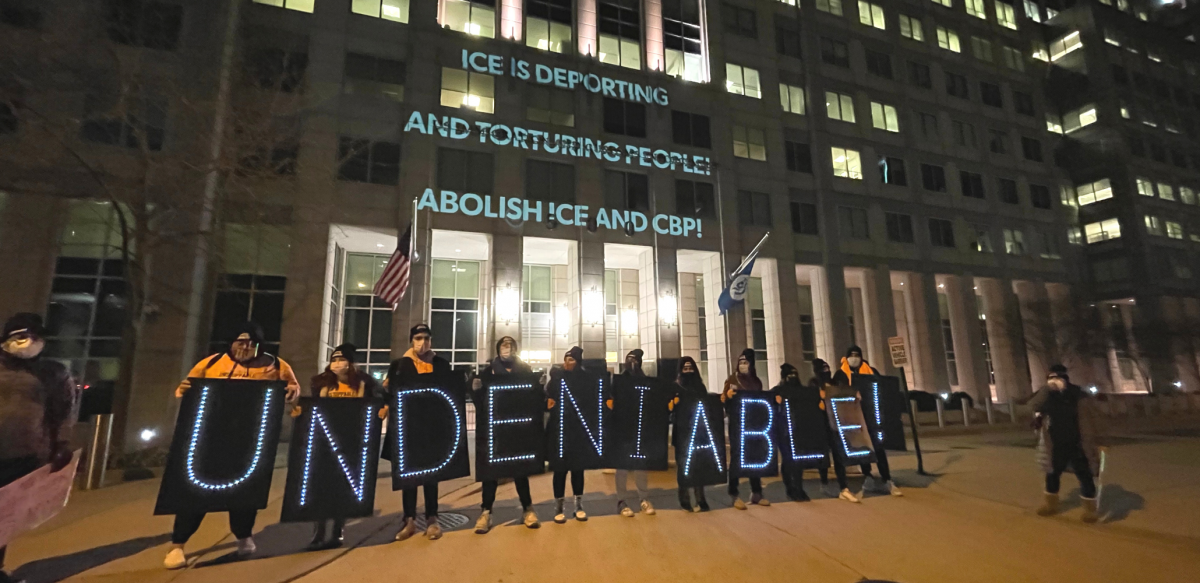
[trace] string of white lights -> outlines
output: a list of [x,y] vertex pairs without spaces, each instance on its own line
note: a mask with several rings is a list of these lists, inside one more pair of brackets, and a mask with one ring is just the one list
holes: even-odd
[[784,400],[784,406],[789,436],[789,444],[792,461],[800,460],[824,458],[826,454],[822,453],[798,455],[795,448],[794,425],[793,419],[791,413],[789,400]]
[[532,384],[502,385],[488,387],[488,421],[489,425],[488,440],[488,457],[489,463],[502,463],[512,461],[519,461],[535,459],[536,455],[532,454],[502,457],[495,458],[495,433],[494,428],[498,425],[528,423],[534,421],[532,417],[502,419],[498,420],[494,418],[495,404],[495,396],[498,391],[522,389],[528,390],[534,388]]
[[639,413],[637,429],[637,440],[635,446],[635,452],[630,456],[639,459],[644,459],[647,457],[641,453],[643,413],[644,409],[644,401],[645,395],[651,388],[639,385],[635,388],[639,391]]
[[878,440],[882,444],[883,437],[881,413],[880,407],[879,386],[878,382],[872,383],[873,390],[874,414],[876,423]]
[[[769,433],[773,425],[772,407],[767,400],[758,398],[750,398],[743,396],[740,400],[740,413],[739,418],[741,431],[739,441],[739,468],[746,469],[763,469],[774,462],[774,445]],[[745,464],[745,448],[746,438],[748,434],[752,437],[760,435],[767,443],[767,458],[761,464]],[[768,419],[765,429],[747,431],[745,422],[747,405],[752,403],[767,407]]]
[[196,464],[197,451],[205,416],[210,388],[205,386],[201,391],[185,466],[189,482],[195,486],[209,491],[219,491],[231,489],[245,482],[253,475],[260,465],[270,422],[270,416],[271,404],[276,390],[272,388],[265,389],[258,435],[254,454],[248,468],[243,475],[231,481],[223,483],[212,483],[201,480],[197,475]]
[[[463,421],[452,397],[444,390],[434,387],[423,388],[400,391],[396,393],[397,452],[398,474],[399,478],[407,478],[436,472],[441,470],[453,460],[461,444]],[[448,454],[440,464],[434,467],[420,470],[405,471],[404,425],[403,405],[406,397],[424,393],[432,393],[442,398],[449,406],[455,421],[454,442]]]
[[[561,380],[560,401],[565,400],[561,398],[564,394],[569,400],[588,438],[598,455],[603,456],[603,428],[604,404],[603,379],[598,380],[599,390],[597,391],[598,401],[597,432],[594,436],[565,380]],[[559,459],[565,457],[565,401],[562,405],[564,409],[559,412]]]
[[[692,430],[689,441],[684,466],[684,476],[690,476],[690,463],[695,449],[711,449],[716,463],[718,472],[724,472],[720,457],[720,452],[717,451],[714,437],[708,422],[706,406],[703,402],[699,402],[694,412]],[[695,446],[695,440],[697,431],[701,422],[703,422],[707,437],[707,445]]]
[[362,503],[365,495],[365,487],[368,470],[370,437],[376,415],[374,407],[369,405],[366,410],[358,481],[356,482],[343,454],[339,443],[328,426],[325,417],[317,407],[313,407],[312,418],[310,422],[303,478],[300,496],[300,506],[307,505],[307,496],[310,477],[311,462],[314,451],[316,435],[316,428],[319,426],[353,492],[358,502]]
[[854,457],[867,455],[871,454],[869,450],[862,450],[852,451],[845,437],[845,431],[850,430],[855,430],[861,428],[861,425],[842,425],[840,421],[840,416],[838,412],[838,403],[847,401],[852,402],[856,400],[852,397],[844,397],[840,398],[831,398],[831,409],[835,419],[835,424],[838,428],[838,434],[847,456]]

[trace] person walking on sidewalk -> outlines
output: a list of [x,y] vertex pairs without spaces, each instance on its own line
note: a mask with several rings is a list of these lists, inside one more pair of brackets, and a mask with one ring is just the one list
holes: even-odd
[[[386,383],[389,391],[394,392],[419,375],[429,374],[448,375],[453,374],[449,362],[432,351],[432,334],[428,324],[420,323],[410,329],[410,347],[402,357],[392,362],[389,368]],[[427,482],[422,486],[425,504],[425,515],[427,524],[425,535],[428,540],[435,540],[441,538],[442,532],[437,520],[438,512],[438,482]],[[416,534],[417,486],[402,489],[403,525],[395,536],[395,541],[404,541]],[[389,448],[384,448],[385,460],[394,454]],[[392,439],[386,442],[390,446]]]
[[[346,343],[335,348],[331,356],[330,362],[325,371],[313,377],[311,381],[311,396],[318,398],[367,398],[384,396],[384,389],[377,380],[368,374],[361,372],[356,365],[357,348],[354,344]],[[315,523],[313,539],[308,546],[308,550],[325,550],[342,547],[345,518],[336,518],[331,521],[322,520]],[[329,526],[329,538],[326,539],[327,526]],[[299,406],[293,412],[299,415]]]
[[[76,390],[67,369],[60,363],[41,358],[45,345],[45,330],[40,316],[32,313],[16,313],[5,323],[0,341],[0,487],[5,486],[49,463],[53,472],[57,472],[69,465],[73,457],[69,442],[70,430],[75,420]],[[3,569],[6,547],[0,547],[0,583],[18,583]]]
[[[489,365],[482,370],[472,382],[473,397],[477,403],[485,401],[487,397],[483,390],[485,384],[490,384],[494,379],[508,375],[532,373],[532,368],[518,357],[518,342],[510,336],[504,336],[496,344],[496,355]],[[475,526],[475,533],[482,534],[489,532],[492,525],[492,511],[498,487],[498,480],[489,480],[482,483],[482,512]],[[540,522],[533,507],[528,476],[521,476],[513,479],[522,508],[524,525],[529,528],[539,528]]]
[[[762,382],[757,376],[755,366],[755,353],[753,348],[747,348],[738,356],[736,372],[725,381],[721,398],[722,402],[728,402],[739,392],[762,392],[763,388]],[[747,509],[747,504],[739,497],[739,479],[730,470],[728,484],[728,492],[732,499],[734,508],[741,510]],[[763,506],[770,506],[770,501],[763,496],[761,478],[749,477],[749,481],[752,492],[750,503]]]
[[1097,521],[1097,490],[1094,477],[1099,474],[1100,447],[1097,442],[1100,434],[1100,421],[1091,398],[1078,386],[1070,383],[1066,368],[1059,363],[1050,367],[1046,384],[1027,400],[1032,410],[1038,414],[1035,421],[1039,436],[1040,457],[1045,475],[1045,489],[1043,505],[1036,512],[1042,516],[1051,516],[1058,512],[1060,477],[1068,467],[1074,472],[1080,484],[1080,492],[1083,504],[1083,522],[1091,524]]
[[[628,486],[629,473],[633,474],[635,485],[640,502],[640,511],[647,515],[655,515],[656,511],[648,498],[648,476],[645,470],[632,470],[616,469],[615,478],[618,510],[621,515],[627,517],[634,517],[636,512],[626,503],[629,497]],[[642,367],[644,352],[640,349],[634,349],[627,354],[625,361],[625,369],[621,374],[628,377],[645,377]],[[607,404],[611,410],[612,406],[611,398]]]
[[[695,398],[702,398],[708,394],[707,388],[704,384],[695,360],[689,356],[683,356],[680,360],[680,366],[676,381],[676,395],[671,404],[672,408],[680,402],[680,396],[684,395]],[[691,487],[678,486],[679,501],[682,509],[693,512],[708,511],[709,509],[704,490],[702,486]],[[672,437],[676,448],[684,447],[683,436],[673,432]],[[694,496],[695,506],[691,503]]]
[[[849,490],[845,466],[840,457],[833,453],[835,445],[833,428],[830,424],[826,423],[827,440],[831,450],[826,452],[825,462],[823,466],[818,468],[822,488],[826,495],[853,503],[859,503],[860,499]],[[812,365],[814,377],[809,381],[807,389],[811,392],[810,398],[816,398],[819,407],[823,412],[826,408],[825,400],[827,396],[827,391],[837,386],[833,384],[831,371],[827,362],[819,358],[812,361]],[[828,466],[832,461],[838,486],[838,493],[828,491]]]
[[[190,378],[210,378],[285,381],[287,401],[293,403],[300,393],[300,385],[290,365],[282,359],[261,350],[264,334],[261,326],[254,322],[246,322],[234,335],[226,352],[215,354],[197,363],[176,389],[175,396],[180,399],[191,387]],[[168,569],[179,569],[187,565],[184,545],[198,529],[206,514],[202,512],[176,514],[171,540],[172,546],[164,560],[164,566]],[[246,557],[254,553],[256,548],[252,535],[257,513],[257,509],[232,509],[228,511],[230,529],[237,539],[237,557]]]
[[[587,521],[588,516],[582,505],[582,498],[584,490],[584,469],[574,470],[558,469],[553,472],[552,480],[553,492],[555,499],[555,512],[554,521],[559,524],[564,524],[566,520],[564,501],[567,474],[569,470],[575,507],[574,518],[578,521]],[[547,410],[553,410],[557,403],[551,395],[556,394],[565,372],[571,372],[577,370],[582,370],[583,351],[581,347],[575,345],[565,353],[562,369],[551,371],[544,389],[547,395]],[[551,437],[547,433],[547,441]]]
[[[881,481],[876,481],[871,472],[871,467],[869,463],[860,464],[860,468],[865,478],[863,488],[864,492],[871,490],[895,496],[903,496],[902,492],[892,480],[885,448],[875,431],[869,431],[876,456],[876,461],[880,474]],[[861,348],[855,345],[850,347],[841,361],[839,369],[833,376],[833,383],[840,386],[853,387],[854,380],[861,376],[878,376],[879,372],[865,361]],[[864,416],[871,417],[864,410]],[[857,396],[862,404],[861,395]]]

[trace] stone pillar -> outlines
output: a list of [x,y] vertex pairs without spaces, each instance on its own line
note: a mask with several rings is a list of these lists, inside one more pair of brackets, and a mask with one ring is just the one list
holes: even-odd
[[[757,363],[758,374],[766,387],[774,386],[781,380],[780,367],[787,359],[783,329],[785,325],[780,295],[779,262],[772,258],[760,258],[756,261],[756,266],[761,272],[761,277],[768,359],[766,363]],[[795,322],[799,319],[793,318],[788,322]],[[790,305],[795,307],[795,300]]]
[[1021,319],[1026,346],[1029,372],[1033,386],[1039,386],[1046,377],[1050,366],[1058,362],[1057,343],[1051,329],[1051,321],[1048,297],[1044,283],[1039,281],[1014,281],[1014,290],[1019,300]]
[[576,30],[578,36],[577,45],[579,54],[595,58],[598,54],[598,17],[596,0],[578,0],[576,4],[578,13]]
[[866,346],[867,342],[866,321],[863,290],[859,287],[847,287],[846,290],[848,319],[847,324],[852,343],[865,350],[864,356],[869,362],[873,361]]
[[1195,334],[1193,327],[1195,323],[1190,320],[1185,311],[1182,298],[1174,297],[1161,297],[1163,322],[1169,334],[1169,354],[1174,376],[1172,383],[1172,389],[1177,391],[1200,386],[1200,379],[1197,375],[1194,356],[1191,347],[1191,336]]
[[523,2],[520,0],[500,0],[500,37],[516,41],[520,41],[524,38],[523,27]]
[[983,297],[989,339],[998,395],[1006,401],[1012,397],[1024,396],[1031,392],[1030,378],[1026,361],[1026,353],[1023,335],[1020,324],[1020,309],[1018,300],[1008,280],[987,279],[981,278],[977,282]]
[[[491,307],[491,328],[488,343],[480,346],[480,362],[485,360],[483,352],[490,358],[494,341],[506,335],[521,340],[521,301],[523,269],[523,237],[518,234],[492,235],[490,250],[491,254],[489,263],[492,271],[490,297]],[[500,305],[511,301],[513,305]]]
[[[586,300],[593,291],[599,292],[601,304],[600,313],[603,314],[604,274],[604,245],[598,238],[585,236],[579,247],[578,265],[579,269],[579,286],[583,293],[582,298]],[[593,326],[584,322],[580,329],[578,344],[584,351],[584,359],[605,358],[605,335],[603,321],[598,325]],[[618,358],[625,356],[621,353]],[[584,307],[584,312],[589,308]]]
[[688,273],[678,273],[678,296],[677,294],[678,313],[678,331],[680,346],[680,354],[692,357],[696,362],[700,362],[700,351],[699,310],[700,306],[696,292],[696,274]]
[[891,286],[891,272],[887,265],[880,265],[875,268],[863,270],[863,300],[866,337],[863,348],[868,352],[870,361],[884,375],[894,375],[898,374],[892,363],[887,342],[890,337],[897,336],[897,324]]
[[647,69],[661,72],[665,70],[665,55],[662,22],[662,0],[643,0],[644,17],[645,21],[644,29],[645,33],[645,56]]
[[989,376],[984,348],[984,341],[979,323],[974,279],[969,273],[958,276],[943,276],[943,283],[949,306],[960,390],[972,395],[977,403],[991,399]]
[[[657,277],[657,296],[655,300],[656,305],[664,297],[670,296],[675,302],[675,312],[669,316],[657,309],[654,322],[658,329],[657,359],[661,362],[665,362],[672,371],[682,353],[681,338],[681,290],[679,284],[679,274],[677,270],[677,254],[674,248],[660,245],[655,262]],[[691,290],[694,296],[694,284]],[[673,317],[674,323],[668,323]],[[657,367],[654,372],[660,373]]]
[[835,368],[851,343],[847,321],[848,306],[846,300],[846,292],[844,270],[839,266],[816,266],[811,269],[815,317],[814,318],[818,347],[817,356],[830,363],[831,367]]
[[718,299],[723,289],[724,276],[719,254],[713,252],[703,260],[703,278],[706,319],[706,329],[708,360],[708,387],[711,392],[719,392],[723,382],[730,372],[732,354],[728,332],[730,325],[726,317],[720,315]]
[[931,273],[920,273],[908,278],[911,312],[909,316],[910,329],[915,337],[913,343],[923,347],[916,355],[921,371],[921,383],[918,388],[927,392],[938,393],[950,391],[938,299],[935,275]]
[[[792,363],[801,373],[802,378],[807,378],[807,361],[804,357],[804,348],[800,325],[800,315],[808,311],[807,306],[802,313],[800,301],[800,291],[795,275],[795,263],[791,260],[776,259],[772,261],[773,267],[769,273],[764,272],[764,291],[768,282],[776,289],[775,300],[779,303],[772,305],[772,299],[765,297],[768,341],[770,350],[780,355],[778,363]],[[778,326],[778,338],[773,339],[772,326]],[[777,365],[773,372],[778,375],[779,370]],[[773,343],[778,343],[779,347],[775,348]]]

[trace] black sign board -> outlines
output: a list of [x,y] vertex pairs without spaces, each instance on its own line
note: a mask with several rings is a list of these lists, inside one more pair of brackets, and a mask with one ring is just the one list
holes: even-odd
[[278,381],[191,378],[191,388],[183,397],[155,509],[155,515],[224,511],[232,509],[261,509],[266,507],[279,437],[286,383]]
[[868,428],[876,445],[882,444],[885,449],[903,451],[907,450],[902,417],[905,412],[904,395],[900,388],[899,378],[890,376],[856,376],[852,386],[861,394],[863,412]]
[[606,373],[556,371],[548,388],[548,397],[555,401],[550,416],[546,434],[546,455],[552,470],[577,470],[603,468],[605,464],[604,454],[605,434],[608,430],[609,414],[604,402],[607,397],[609,378]]
[[392,488],[396,490],[463,477],[471,475],[467,439],[464,388],[456,372],[417,375],[394,389],[391,393],[388,436],[392,462]]
[[680,487],[691,487],[722,484],[726,483],[728,467],[725,457],[724,412],[719,394],[709,394],[699,397],[680,394],[680,402],[674,407],[677,480]]
[[475,391],[476,463],[476,481],[488,481],[544,473],[544,429],[545,395],[537,373],[493,375],[480,390]]
[[861,407],[856,397],[847,395],[826,396],[826,411],[833,436],[833,452],[847,465],[854,465],[866,463],[873,463],[875,459],[872,442]]
[[305,397],[298,402],[302,413],[295,419],[288,463],[288,471],[280,522],[313,521],[336,518],[355,518],[371,516],[373,512],[382,423],[379,412],[384,402],[380,399],[360,398],[327,398]]
[[[798,386],[796,391],[782,390],[779,394],[783,400],[777,407],[776,438],[782,464],[786,470],[827,467],[825,459],[830,447],[828,440],[829,428],[823,404],[816,390]],[[811,391],[812,395],[803,395],[801,391]]]
[[668,434],[671,416],[669,402],[675,397],[675,386],[655,378],[618,375],[613,377],[611,395],[613,407],[610,413],[609,430],[607,437],[606,454],[609,467],[620,469],[661,471],[668,469]]
[[738,392],[729,403],[730,469],[736,477],[761,477],[776,476],[778,472],[778,462],[773,428],[775,424],[775,405],[773,393],[755,392]]

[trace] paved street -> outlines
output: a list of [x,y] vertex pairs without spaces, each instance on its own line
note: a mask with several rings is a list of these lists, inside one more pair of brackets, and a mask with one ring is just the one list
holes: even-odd
[[698,514],[682,512],[676,502],[673,474],[651,475],[652,498],[660,513],[631,519],[616,515],[612,475],[589,471],[585,506],[593,518],[585,523],[553,524],[550,476],[533,480],[533,495],[544,523],[540,531],[522,528],[512,485],[502,485],[496,507],[499,523],[486,537],[474,534],[470,528],[478,514],[478,485],[465,479],[443,485],[442,513],[464,515],[468,522],[434,543],[418,537],[399,544],[390,541],[399,524],[400,496],[380,481],[379,516],[350,524],[343,550],[303,553],[310,527],[277,524],[284,472],[277,472],[271,506],[259,514],[258,555],[251,560],[231,561],[232,543],[224,515],[211,515],[187,547],[195,562],[188,570],[169,572],[162,569],[172,517],[151,515],[158,482],[148,481],[77,493],[62,515],[11,545],[8,564],[32,583],[60,580],[102,582],[338,583],[421,579],[455,581],[857,581],[865,578],[902,582],[1038,581],[1195,582],[1200,563],[1200,429],[1175,422],[1176,429],[1152,431],[1125,429],[1112,448],[1101,504],[1102,524],[1080,524],[1075,478],[1064,476],[1065,513],[1048,520],[1033,514],[1043,487],[1033,460],[1033,436],[1023,431],[925,439],[925,465],[933,477],[919,477],[913,455],[891,454],[893,472],[906,494],[902,499],[872,494],[859,506],[821,496],[815,472],[804,483],[814,502],[786,503],[780,482],[768,481],[769,508],[731,509],[723,487],[707,489],[713,512]]

